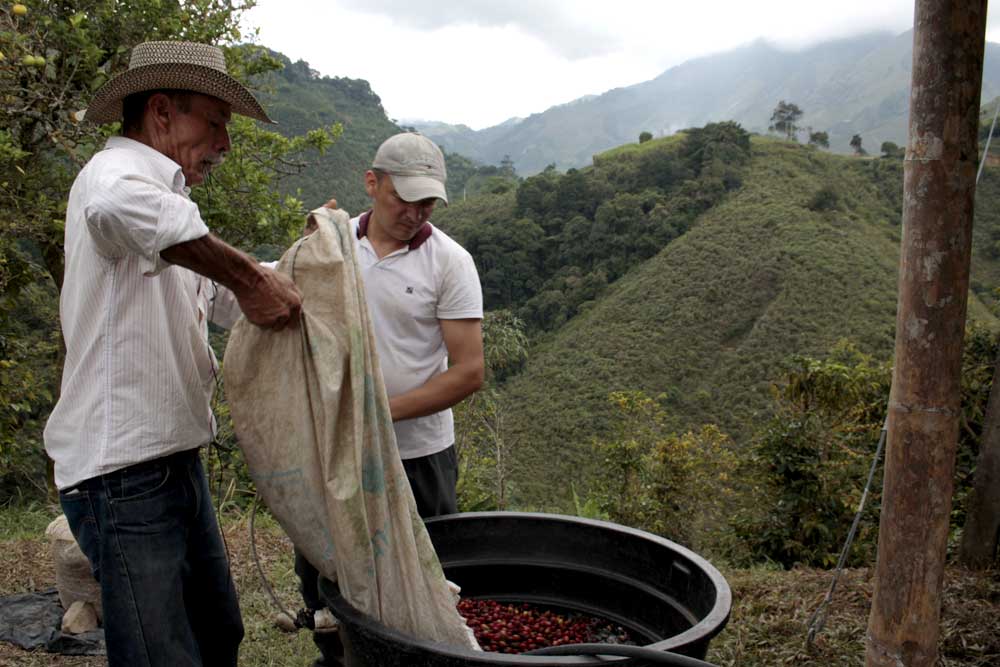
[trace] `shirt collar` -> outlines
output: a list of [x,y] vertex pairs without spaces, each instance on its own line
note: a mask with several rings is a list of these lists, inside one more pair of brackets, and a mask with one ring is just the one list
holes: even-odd
[[187,187],[181,166],[170,158],[147,144],[122,136],[111,136],[106,143],[106,149],[119,149],[130,150],[140,154],[150,161],[159,176],[165,183],[169,183],[174,191],[189,194],[191,189]]
[[[433,227],[429,222],[425,222],[410,241],[408,245],[408,250],[415,250],[421,246],[431,235],[433,231]],[[357,238],[360,239],[367,236],[368,226],[372,211],[370,210],[360,216],[357,232]]]

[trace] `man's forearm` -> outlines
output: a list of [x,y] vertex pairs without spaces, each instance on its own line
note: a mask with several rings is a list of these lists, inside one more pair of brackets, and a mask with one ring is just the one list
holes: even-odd
[[439,412],[455,405],[479,389],[483,381],[482,369],[474,364],[467,365],[454,365],[443,373],[434,377],[426,383],[408,392],[390,398],[390,411],[393,421],[397,421],[425,416]]
[[217,237],[210,233],[202,237],[166,248],[160,254],[163,259],[196,272],[227,287],[238,296],[252,290],[260,279],[260,268],[255,260],[245,253],[227,244]]
[[301,295],[290,278],[273,270],[261,266],[248,255],[230,246],[213,235],[209,234],[201,238],[171,246],[159,253],[164,260],[187,268],[229,288],[235,296],[242,312],[251,323],[278,330],[288,326],[296,327],[301,311]]

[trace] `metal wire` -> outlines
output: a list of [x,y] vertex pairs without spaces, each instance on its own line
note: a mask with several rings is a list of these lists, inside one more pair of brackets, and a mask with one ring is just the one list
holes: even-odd
[[824,627],[830,603],[841,575],[852,543],[859,525],[873,479],[878,466],[886,439],[888,415],[886,416],[881,431],[875,455],[872,462],[865,487],[853,522],[837,563],[836,570],[829,589],[824,599],[811,617],[809,623],[806,644],[811,647],[816,636]]
[[979,168],[977,172],[976,180],[976,184],[978,184],[985,165],[989,149],[990,142],[997,122],[997,118],[1000,113],[1000,103],[998,103],[996,109],[993,120],[991,125],[991,129],[986,141],[986,145],[984,149]]

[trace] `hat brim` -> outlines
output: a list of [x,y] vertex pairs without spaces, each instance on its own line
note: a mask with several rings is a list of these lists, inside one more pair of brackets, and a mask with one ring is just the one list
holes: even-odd
[[163,63],[143,66],[128,70],[105,83],[96,93],[84,116],[84,120],[100,124],[119,122],[122,118],[122,100],[130,95],[151,90],[163,89],[184,90],[212,96],[229,103],[232,112],[268,123],[274,123],[248,89],[230,75],[210,67],[192,64]]
[[415,202],[431,198],[437,198],[448,204],[447,194],[443,182],[429,176],[407,176],[390,174],[395,191],[404,201]]

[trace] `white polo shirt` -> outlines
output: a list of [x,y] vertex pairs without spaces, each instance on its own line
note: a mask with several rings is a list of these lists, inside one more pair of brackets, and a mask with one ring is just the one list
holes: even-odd
[[[358,256],[380,364],[388,395],[392,397],[419,387],[448,368],[447,352],[439,320],[483,318],[482,291],[474,261],[468,252],[442,231],[426,222],[408,246],[379,259],[366,234],[370,211],[351,220],[357,243]],[[394,422],[400,458],[408,459],[431,455],[454,444],[454,422],[451,408],[428,416]]]

